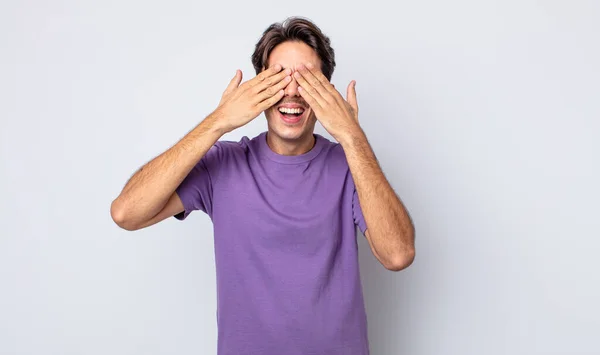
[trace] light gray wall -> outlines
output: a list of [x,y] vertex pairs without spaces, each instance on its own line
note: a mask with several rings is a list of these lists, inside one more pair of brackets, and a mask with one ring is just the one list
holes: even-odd
[[[266,25],[297,13],[312,18],[332,39],[339,65],[332,81],[340,89],[356,78],[362,125],[390,181],[411,211],[417,230],[417,259],[411,268],[397,274],[385,270],[375,260],[361,235],[360,258],[369,318],[369,329],[373,355],[599,354],[600,314],[599,239],[600,123],[600,4],[595,1],[372,1],[331,4],[324,1],[226,3],[194,1],[159,2],[131,1],[13,1],[0,4],[0,234],[0,355],[213,354],[216,348],[215,287],[212,230],[208,217],[196,212],[183,224],[172,219],[148,229],[132,233],[117,229],[109,217],[109,204],[135,169],[173,144],[215,107],[227,83],[238,67],[251,78],[250,53]],[[266,128],[263,117],[224,138],[252,137]]]

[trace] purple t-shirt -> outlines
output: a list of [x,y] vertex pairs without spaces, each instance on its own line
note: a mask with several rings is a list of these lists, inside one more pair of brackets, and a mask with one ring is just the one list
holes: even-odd
[[366,227],[352,178],[342,146],[316,134],[316,145],[304,155],[284,156],[273,152],[268,145],[265,132],[252,139],[244,137],[238,142],[218,141],[197,164],[176,190],[186,210],[175,218],[185,219],[193,209],[206,212],[213,221],[217,288],[218,355],[368,355],[367,322],[359,273],[356,225],[364,234]]

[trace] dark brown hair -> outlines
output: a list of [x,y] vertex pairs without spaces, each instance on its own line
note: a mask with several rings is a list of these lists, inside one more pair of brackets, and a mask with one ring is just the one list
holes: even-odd
[[267,67],[269,55],[276,46],[287,41],[302,41],[314,50],[317,54],[321,61],[321,70],[325,77],[330,81],[336,64],[334,51],[330,44],[330,39],[322,33],[319,27],[309,20],[301,17],[290,17],[280,23],[275,23],[271,25],[263,32],[262,36],[256,45],[254,53],[252,55],[252,62],[257,74]]

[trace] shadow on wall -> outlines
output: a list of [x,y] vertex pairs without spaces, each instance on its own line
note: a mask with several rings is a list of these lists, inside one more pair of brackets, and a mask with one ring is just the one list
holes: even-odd
[[[415,323],[422,322],[416,315],[423,313],[418,310],[428,307],[427,301],[418,300],[427,294],[426,284],[421,276],[417,276],[418,266],[423,256],[423,249],[419,249],[419,234],[423,229],[415,219],[417,234],[416,257],[412,265],[399,272],[390,271],[384,268],[372,253],[369,245],[363,234],[358,231],[357,235],[361,278],[367,313],[370,350],[371,355],[390,355],[413,354],[418,342],[415,337],[419,336]],[[363,83],[362,92],[358,93],[360,106],[362,101],[362,115],[359,119],[380,162],[387,178],[394,188],[398,186],[394,178],[401,176],[400,166],[385,162],[405,161],[404,169],[414,159],[416,134],[408,127],[402,129],[396,120],[383,119],[393,112],[409,120],[412,113],[398,112],[398,108],[409,107],[411,105],[402,104],[395,106],[399,101],[411,99],[414,105],[416,98],[411,97],[412,92],[403,90],[396,83],[403,81],[387,82],[379,77],[379,82]],[[399,88],[400,94],[382,93],[377,102],[366,93],[376,91],[378,86]],[[408,205],[407,207],[412,218],[417,218],[420,206]],[[390,146],[388,132],[397,132],[394,136],[394,145]],[[409,196],[401,194],[401,198],[405,204],[405,199],[410,200]],[[382,119],[369,119],[370,117]]]
[[411,296],[409,291],[413,284],[409,275],[417,262],[417,259],[410,267],[399,272],[392,272],[383,267],[371,252],[370,247],[364,236],[358,231],[359,256],[361,277],[367,312],[370,349],[371,354],[382,355],[388,355],[409,354],[411,334]]

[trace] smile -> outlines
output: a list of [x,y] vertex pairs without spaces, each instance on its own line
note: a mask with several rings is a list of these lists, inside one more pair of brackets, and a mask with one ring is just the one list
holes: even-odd
[[306,110],[302,107],[278,107],[278,111],[282,120],[286,123],[291,124],[299,123],[302,119]]

